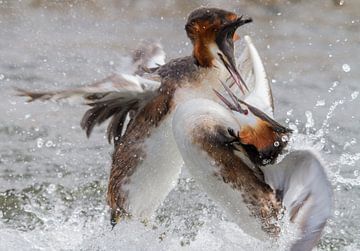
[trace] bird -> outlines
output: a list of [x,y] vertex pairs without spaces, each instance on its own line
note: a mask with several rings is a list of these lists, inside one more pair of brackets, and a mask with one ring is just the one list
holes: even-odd
[[332,200],[331,186],[327,178],[324,165],[320,157],[311,149],[287,150],[292,131],[274,120],[274,107],[271,89],[260,57],[249,36],[244,36],[245,46],[236,65],[234,53],[234,42],[240,39],[235,30],[253,20],[229,11],[216,8],[201,7],[191,12],[184,27],[193,47],[192,55],[171,60],[167,63],[151,67],[139,67],[140,71],[131,75],[120,74],[119,86],[107,90],[103,84],[89,91],[88,87],[67,91],[38,93],[19,89],[19,95],[28,96],[30,101],[51,99],[66,93],[66,97],[80,95],[90,107],[82,118],[81,125],[89,137],[95,125],[111,118],[107,131],[109,140],[114,140],[114,149],[107,193],[107,201],[110,208],[110,222],[113,227],[122,219],[129,217],[141,219],[150,219],[156,210],[176,184],[183,164],[207,194],[225,210],[229,216],[246,232],[260,239],[266,239],[270,236],[280,236],[283,226],[279,223],[283,215],[288,216],[292,228],[299,229],[298,237],[291,245],[291,250],[310,250],[317,244],[327,219],[331,216]]

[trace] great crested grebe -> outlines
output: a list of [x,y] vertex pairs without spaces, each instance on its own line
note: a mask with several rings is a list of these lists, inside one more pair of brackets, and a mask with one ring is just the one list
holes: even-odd
[[281,215],[287,212],[292,226],[299,226],[300,232],[298,240],[291,246],[291,250],[310,250],[316,245],[327,219],[331,213],[332,195],[329,183],[320,160],[311,150],[299,150],[290,152],[280,162],[278,157],[286,147],[291,131],[274,120],[272,95],[261,60],[249,37],[245,37],[246,47],[240,58],[239,70],[235,63],[233,41],[239,39],[235,32],[238,27],[252,21],[238,16],[234,13],[214,8],[198,8],[189,15],[185,28],[193,46],[193,55],[176,59],[157,67],[139,67],[134,75],[117,75],[117,86],[111,78],[91,86],[66,91],[37,93],[20,90],[20,95],[29,96],[31,100],[40,99],[57,99],[80,95],[91,107],[84,115],[81,124],[89,136],[94,126],[111,117],[107,133],[110,140],[114,140],[115,145],[107,195],[108,203],[111,209],[111,225],[115,225],[121,217],[130,216],[148,220],[175,185],[183,163],[189,168],[191,174],[202,186],[205,191],[226,210],[229,215],[246,232],[258,238],[265,238],[265,233],[278,236],[282,226],[278,222]]

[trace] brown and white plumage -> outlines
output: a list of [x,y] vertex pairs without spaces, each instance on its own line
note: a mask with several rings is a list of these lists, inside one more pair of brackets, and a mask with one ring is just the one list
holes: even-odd
[[[265,238],[264,233],[274,236],[280,236],[282,232],[286,232],[286,227],[292,228],[293,232],[300,232],[291,245],[290,250],[311,250],[317,244],[327,219],[331,216],[332,200],[331,186],[327,178],[322,161],[313,150],[295,149],[288,153],[285,151],[291,131],[273,120],[271,91],[263,71],[260,75],[256,69],[262,69],[261,60],[251,41],[248,37],[246,43],[250,53],[246,59],[250,61],[252,65],[249,78],[254,82],[247,84],[251,89],[243,101],[229,88],[224,84],[225,94],[216,93],[226,105],[227,109],[217,103],[207,99],[193,99],[180,105],[175,113],[173,123],[175,138],[185,163],[193,177],[201,184],[205,191],[227,211],[229,216],[235,221],[248,233],[258,238]],[[291,224],[281,224],[280,218],[290,219]],[[270,114],[262,112],[256,105]],[[259,85],[266,88],[257,88]],[[285,153],[285,156],[278,156]]]
[[[313,155],[305,154],[311,161],[295,161],[299,169],[291,168],[285,172],[283,166],[289,164],[285,161],[294,156],[286,157],[283,164],[277,164],[278,156],[285,148],[288,141],[282,141],[283,137],[288,137],[290,130],[282,126],[273,119],[273,105],[271,92],[261,60],[250,39],[245,36],[246,46],[240,60],[240,69],[236,67],[233,51],[233,42],[235,31],[238,27],[251,21],[238,16],[234,13],[212,8],[201,8],[191,12],[186,25],[186,31],[194,46],[193,55],[173,60],[155,69],[137,68],[141,75],[120,75],[122,87],[115,90],[102,91],[104,86],[94,92],[82,89],[72,90],[72,94],[80,94],[91,107],[84,115],[82,125],[89,135],[94,125],[99,124],[112,117],[108,131],[110,138],[114,137],[115,145],[107,195],[109,205],[111,209],[111,222],[114,226],[119,219],[129,215],[142,219],[149,219],[175,185],[183,160],[191,173],[209,195],[213,197],[246,232],[260,238],[266,238],[266,233],[277,236],[282,228],[277,219],[284,208],[289,210],[292,220],[304,222],[302,235],[297,243],[293,246],[293,250],[310,250],[316,243],[330,210],[331,193],[320,193],[321,189],[328,192],[329,188],[322,166]],[[23,91],[22,94],[34,99],[50,99],[60,95],[71,96],[68,92],[36,94]],[[320,190],[314,185],[316,181],[312,180],[308,187],[300,177],[308,172],[318,174]],[[222,83],[228,80],[229,76],[236,83],[229,86]],[[130,113],[130,121],[123,131],[126,115]],[[308,220],[314,216],[318,224],[314,225]],[[308,204],[310,209],[303,214],[297,213],[306,209]],[[326,210],[319,210],[321,202]],[[299,187],[301,194],[293,193]],[[309,200],[310,196],[322,198]],[[317,231],[313,235],[307,231]]]
[[[279,236],[281,232],[287,232],[286,227],[291,228],[300,232],[295,241],[291,246],[290,250],[311,250],[317,243],[328,218],[331,214],[332,200],[331,187],[327,179],[322,163],[312,150],[296,150],[289,153],[278,163],[260,165],[253,162],[244,148],[238,146],[237,142],[229,129],[236,130],[241,129],[242,125],[233,113],[215,102],[204,99],[195,99],[183,104],[178,108],[173,121],[174,133],[179,149],[182,154],[185,164],[194,178],[199,182],[207,193],[226,210],[230,218],[234,221],[246,232],[260,239],[266,239],[266,233],[272,236]],[[284,212],[292,224],[280,224]]]

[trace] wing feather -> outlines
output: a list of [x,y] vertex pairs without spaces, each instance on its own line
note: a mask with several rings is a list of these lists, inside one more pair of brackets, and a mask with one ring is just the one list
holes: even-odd
[[51,100],[56,102],[65,100],[66,101],[80,100],[84,104],[91,106],[85,113],[81,121],[81,127],[86,131],[86,135],[89,137],[94,127],[104,122],[111,117],[113,117],[108,126],[107,136],[110,143],[113,138],[115,144],[122,134],[123,129],[131,112],[135,113],[147,100],[155,95],[161,84],[160,77],[156,72],[156,67],[165,63],[165,54],[160,44],[156,43],[143,43],[133,52],[133,74],[129,74],[121,73],[113,74],[101,80],[81,87],[55,91],[36,92],[25,90],[20,88],[16,88],[18,96],[28,97],[28,103],[36,100],[43,101]]
[[301,231],[301,236],[291,247],[291,251],[304,250],[312,250],[312,247],[316,245],[327,220],[331,215],[332,205],[333,203],[331,186],[324,169],[324,165],[316,153],[312,150],[295,150],[286,155],[280,163],[263,167],[260,168],[263,171],[266,183],[281,195],[284,206],[289,214],[290,220],[298,224]]
[[238,64],[238,68],[241,75],[245,81],[250,91],[243,96],[238,89],[239,88],[233,87],[232,89],[236,94],[239,97],[251,105],[266,113],[268,116],[273,117],[274,108],[273,104],[273,100],[271,88],[269,82],[267,78],[266,72],[259,54],[250,37],[245,35],[244,39],[245,43],[245,47],[240,55],[237,60]]

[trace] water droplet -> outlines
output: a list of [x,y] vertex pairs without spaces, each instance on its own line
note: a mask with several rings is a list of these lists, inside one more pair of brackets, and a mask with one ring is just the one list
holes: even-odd
[[5,78],[4,74],[0,74],[0,80],[3,80]]
[[335,81],[331,84],[333,85],[328,89],[329,94],[330,93],[333,91],[334,91],[335,87],[336,87],[341,83],[339,81]]
[[283,142],[287,142],[289,139],[287,135],[283,135],[281,139]]
[[42,138],[38,138],[37,141],[37,146],[38,148],[42,148],[43,144],[44,144],[44,140]]
[[326,102],[325,104],[325,100],[318,100],[316,104],[317,108],[319,106],[325,106]]
[[354,176],[358,177],[359,175],[359,171],[358,170],[354,170]]
[[337,4],[340,6],[343,6],[345,4],[345,0],[337,0]]
[[54,192],[55,192],[56,188],[56,185],[54,184],[50,184],[47,189],[47,191],[50,195],[51,194]]
[[45,145],[45,146],[49,148],[53,146],[54,145],[52,141],[50,140],[48,140]]
[[310,128],[314,126],[314,120],[312,116],[312,113],[310,111],[306,111],[305,113],[307,120],[305,127]]
[[358,96],[359,95],[359,91],[354,91],[351,95],[352,100],[356,99]]
[[275,141],[274,144],[275,147],[279,147],[280,144],[279,141]]
[[109,65],[113,66],[114,65],[114,61],[110,60],[112,61],[109,61]]
[[292,109],[288,111],[287,110],[287,115],[290,116],[292,115],[293,111],[293,109]]
[[327,234],[331,234],[332,233],[332,229],[328,226],[327,225],[324,229],[324,230]]
[[27,204],[25,205],[24,205],[23,209],[26,211],[31,212],[32,207],[28,204]]
[[343,71],[346,72],[346,73],[351,71],[351,69],[350,65],[346,64],[343,64],[342,67]]

